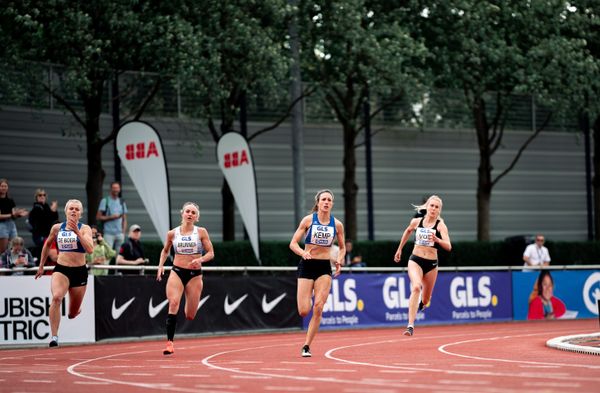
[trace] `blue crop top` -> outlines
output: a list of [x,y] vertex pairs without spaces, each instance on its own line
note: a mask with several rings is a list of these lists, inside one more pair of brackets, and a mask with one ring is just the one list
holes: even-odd
[[[73,252],[84,253],[86,252],[81,243],[79,238],[74,231],[66,229],[67,222],[63,222],[60,227],[59,231],[57,235],[57,247],[60,252]],[[78,229],[81,229],[83,223],[78,223]]]
[[321,246],[326,247],[331,247],[336,236],[336,229],[335,220],[332,214],[331,216],[329,224],[325,225],[321,224],[318,219],[318,213],[314,212],[312,219],[312,223],[307,232],[305,240],[305,244],[312,244]]

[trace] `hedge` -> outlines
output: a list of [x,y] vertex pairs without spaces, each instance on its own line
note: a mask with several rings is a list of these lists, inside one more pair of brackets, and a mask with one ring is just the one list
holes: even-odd
[[[519,265],[523,264],[521,257],[525,246],[525,242],[495,241],[485,242],[463,241],[453,243],[453,250],[448,254],[444,252],[439,252],[440,266],[496,266]],[[600,264],[600,241],[582,242],[546,241],[553,265],[588,264]],[[233,241],[231,242],[214,242],[215,258],[210,265],[219,266],[254,266],[258,265],[249,241]],[[397,241],[359,241],[354,243],[354,255],[361,255],[369,267],[380,267],[395,266],[393,259],[398,245]],[[262,241],[260,245],[261,262],[263,266],[296,266],[299,259],[289,248],[289,241]],[[144,250],[152,265],[157,265],[162,247],[162,243],[157,241],[142,241]],[[412,242],[404,246],[400,266],[406,266],[408,258],[412,249]]]

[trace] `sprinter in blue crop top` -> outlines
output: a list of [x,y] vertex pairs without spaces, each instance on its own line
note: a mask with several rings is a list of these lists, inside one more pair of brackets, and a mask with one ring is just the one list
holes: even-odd
[[202,275],[202,264],[208,262],[214,258],[214,251],[207,229],[193,225],[199,220],[200,214],[198,205],[192,202],[185,202],[181,210],[181,225],[167,233],[166,242],[161,252],[157,274],[157,280],[161,281],[166,260],[172,247],[175,255],[172,269],[169,275],[166,287],[166,295],[169,302],[168,316],[166,321],[167,339],[167,345],[163,352],[164,355],[174,354],[174,347],[173,343],[177,321],[177,314],[184,291],[186,296],[185,311],[186,319],[191,320],[195,318],[201,296],[203,286]]
[[414,248],[408,262],[408,273],[411,284],[411,293],[409,301],[409,312],[408,325],[404,335],[410,336],[414,335],[414,323],[417,312],[429,306],[438,271],[437,245],[447,251],[451,251],[451,244],[446,225],[440,216],[442,208],[442,201],[440,197],[432,195],[427,200],[423,206],[416,206],[417,211],[426,208],[426,213],[424,217],[413,218],[404,232],[394,258],[395,263],[400,263],[402,250],[412,232],[415,232]]
[[93,249],[92,231],[90,227],[79,222],[83,211],[83,204],[78,200],[73,199],[68,201],[65,206],[65,213],[67,221],[53,225],[47,240],[44,244],[41,254],[40,264],[35,277],[36,280],[44,274],[44,268],[51,245],[55,240],[59,251],[57,263],[54,268],[51,280],[51,286],[52,300],[49,311],[50,326],[52,336],[49,346],[54,347],[58,346],[58,333],[61,315],[60,308],[64,298],[69,292],[69,310],[68,315],[70,319],[74,318],[80,313],[80,309],[85,294],[88,274],[85,259],[85,253],[91,253]]
[[[334,197],[330,190],[320,190],[315,197],[315,204],[311,213],[302,219],[290,243],[290,249],[302,258],[299,263],[297,274],[298,279],[297,300],[299,314],[303,317],[309,314],[311,307],[311,299],[314,290],[313,314],[307,332],[306,339],[301,351],[302,357],[311,357],[310,346],[318,330],[321,320],[324,305],[329,294],[332,281],[331,272],[330,255],[332,243],[337,240],[339,250],[337,258],[335,276],[339,275],[345,254],[344,228],[342,223],[331,215]],[[304,238],[304,249],[299,245]]]

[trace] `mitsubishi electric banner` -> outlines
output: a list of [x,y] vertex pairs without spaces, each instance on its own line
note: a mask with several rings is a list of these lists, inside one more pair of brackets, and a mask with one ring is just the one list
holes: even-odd
[[151,126],[145,123],[134,121],[123,125],[117,135],[116,142],[118,155],[134,184],[160,238],[165,242],[165,234],[170,228],[170,203],[168,178],[166,166],[166,160],[159,135]]
[[[333,280],[331,292],[324,309],[321,327],[341,327],[406,325],[408,318],[408,305],[410,294],[410,281],[407,274],[343,274]],[[511,287],[511,277],[509,272],[472,272],[458,273],[440,272],[433,293],[431,306],[424,311],[417,314],[417,324],[423,324],[510,320],[512,316]],[[303,327],[307,328],[311,315],[304,318]]]
[[217,147],[217,157],[220,167],[231,190],[248,234],[255,255],[260,264],[258,209],[254,165],[250,148],[245,138],[240,134],[236,132],[228,132],[219,139]]
[[[561,302],[564,306],[564,310],[556,308],[554,317],[561,319],[586,318],[598,318],[598,302],[600,298],[600,272],[596,270],[548,270],[551,278],[544,278],[548,281],[543,284],[546,288],[546,296],[555,298],[554,302]],[[532,292],[539,276],[540,272],[513,272],[513,290],[514,320],[534,319],[536,314],[534,307],[543,307],[540,302],[533,302],[531,298]]]
[[[31,276],[12,276],[0,277],[0,345],[25,344],[48,344],[51,335],[49,321],[49,310],[52,298],[50,290],[51,276],[45,275],[36,280]],[[89,343],[95,341],[94,326],[95,321],[94,306],[94,281],[93,276],[89,276],[85,295],[80,314],[74,319],[67,318],[69,296],[67,295],[61,307],[61,318],[59,336],[59,343]]]

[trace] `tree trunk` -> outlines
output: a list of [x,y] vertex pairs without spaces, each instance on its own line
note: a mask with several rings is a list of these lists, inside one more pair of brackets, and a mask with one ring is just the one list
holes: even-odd
[[474,102],[473,111],[478,142],[480,160],[478,170],[477,195],[477,239],[480,241],[490,241],[490,205],[492,188],[491,171],[492,173],[490,139],[485,110],[485,102],[480,98]]
[[235,201],[232,193],[228,184],[224,178],[221,191],[222,199],[222,229],[223,241],[235,241]]
[[600,180],[599,176],[600,172],[600,116],[597,116],[593,124],[593,173],[594,175],[592,181],[593,206],[594,214],[594,227],[595,229],[594,234],[595,240],[600,240]]
[[358,186],[356,183],[356,154],[354,146],[356,131],[348,124],[343,124],[344,142],[344,155],[343,159],[344,169],[343,190],[344,194],[344,223],[346,237],[356,241],[357,235],[357,202]]
[[[96,214],[99,203],[102,197],[103,183],[105,177],[105,173],[102,167],[102,146],[99,127],[101,95],[94,97],[84,100],[84,104],[86,117],[85,121],[86,141],[87,150],[86,154],[87,158],[87,178],[86,182],[87,210],[88,214],[87,223],[91,225],[96,223]],[[102,91],[100,85],[100,92]]]

